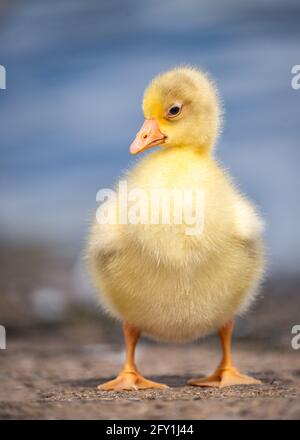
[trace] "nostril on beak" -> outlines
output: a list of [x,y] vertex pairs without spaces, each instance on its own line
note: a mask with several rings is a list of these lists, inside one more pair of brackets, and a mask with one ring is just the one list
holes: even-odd
[[147,139],[148,135],[147,133],[144,133],[142,136],[143,139]]

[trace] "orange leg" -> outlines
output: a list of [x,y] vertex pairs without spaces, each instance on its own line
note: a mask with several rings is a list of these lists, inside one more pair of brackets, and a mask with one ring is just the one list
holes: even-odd
[[98,390],[113,390],[117,391],[126,390],[134,390],[152,388],[168,388],[167,385],[162,384],[154,382],[144,378],[138,371],[135,365],[134,356],[135,358],[135,351],[136,345],[140,336],[140,332],[131,326],[127,323],[125,323],[124,328],[124,334],[126,349],[126,356],[125,363],[123,369],[119,374],[117,378],[105,383],[98,386]]
[[257,384],[261,383],[261,382],[251,377],[241,374],[233,365],[231,354],[231,342],[233,326],[233,322],[229,321],[225,326],[220,329],[219,334],[223,352],[223,357],[221,362],[219,366],[213,374],[207,377],[196,379],[189,380],[187,384],[195,386],[214,387],[223,387],[237,385],[244,385]]

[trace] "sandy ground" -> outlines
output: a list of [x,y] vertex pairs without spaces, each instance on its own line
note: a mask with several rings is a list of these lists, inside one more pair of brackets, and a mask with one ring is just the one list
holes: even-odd
[[216,366],[220,354],[217,340],[213,338],[187,345],[168,345],[149,342],[143,339],[139,345],[137,359],[140,369],[146,376],[168,384],[170,388],[162,391],[152,390],[118,393],[97,391],[96,386],[114,376],[120,368],[124,354],[119,329],[111,330],[118,333],[118,338],[112,337],[109,343],[97,326],[93,324],[78,327],[56,328],[29,332],[25,335],[8,336],[8,349],[0,352],[0,419],[190,419],[300,419],[300,351],[294,351],[287,345],[269,347],[261,341],[247,338],[237,340],[234,345],[234,354],[236,363],[243,372],[250,373],[263,381],[263,385],[217,389],[192,387],[184,385],[187,379],[208,373]]

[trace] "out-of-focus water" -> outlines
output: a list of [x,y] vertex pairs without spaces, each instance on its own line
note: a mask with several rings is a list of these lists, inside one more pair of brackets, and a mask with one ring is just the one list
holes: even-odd
[[7,91],[0,91],[1,179],[0,191],[1,203],[0,225],[2,235],[14,240],[43,240],[80,249],[95,202],[96,190],[111,184],[130,161],[128,147],[142,121],[141,102],[144,87],[156,73],[178,64],[195,64],[210,72],[219,86],[225,109],[225,127],[218,146],[218,157],[235,177],[241,189],[246,192],[259,204],[267,222],[267,236],[272,270],[293,271],[297,269],[300,255],[299,214],[299,126],[300,92],[291,89],[291,67],[300,63],[300,2],[287,0],[240,2],[236,1],[156,0],[137,1],[29,0],[25,2],[13,1],[0,8],[0,63],[7,68]]

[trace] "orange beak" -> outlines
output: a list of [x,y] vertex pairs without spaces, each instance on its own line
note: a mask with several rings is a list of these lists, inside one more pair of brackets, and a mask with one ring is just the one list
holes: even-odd
[[166,137],[160,130],[156,119],[146,119],[143,124],[139,132],[137,133],[136,137],[130,146],[130,153],[135,154],[139,153],[147,149],[163,143],[164,143]]

